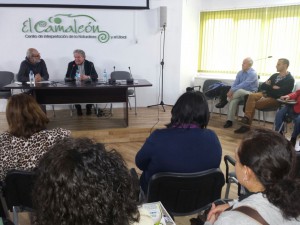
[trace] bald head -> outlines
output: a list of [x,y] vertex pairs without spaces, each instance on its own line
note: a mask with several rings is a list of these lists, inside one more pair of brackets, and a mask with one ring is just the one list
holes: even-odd
[[252,66],[253,65],[253,61],[252,58],[248,57],[244,59],[243,62],[242,66],[242,70],[245,71],[249,70]]

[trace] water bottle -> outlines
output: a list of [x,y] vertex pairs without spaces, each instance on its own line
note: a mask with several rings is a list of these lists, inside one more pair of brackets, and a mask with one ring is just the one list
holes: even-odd
[[32,70],[30,70],[29,75],[29,81],[31,85],[34,84],[35,81],[34,76],[34,72],[33,74]]
[[79,69],[77,69],[76,72],[75,77],[76,81],[79,81],[80,80],[80,76]]
[[104,69],[103,74],[103,82],[106,83],[108,82],[108,79],[106,69]]

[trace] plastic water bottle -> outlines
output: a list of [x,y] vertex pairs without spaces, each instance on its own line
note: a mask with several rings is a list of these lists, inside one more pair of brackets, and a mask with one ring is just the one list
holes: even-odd
[[79,81],[80,80],[80,76],[79,69],[77,69],[76,72],[75,77],[76,81]]
[[34,72],[33,74],[32,70],[30,70],[29,75],[29,80],[30,84],[34,84],[35,81],[34,76]]
[[106,69],[104,69],[103,74],[103,82],[106,83],[108,82],[108,79]]

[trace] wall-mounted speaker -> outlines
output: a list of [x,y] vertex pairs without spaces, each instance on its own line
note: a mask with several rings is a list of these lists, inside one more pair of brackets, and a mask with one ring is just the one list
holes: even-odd
[[165,6],[161,6],[160,9],[160,27],[166,27],[167,25],[167,7]]

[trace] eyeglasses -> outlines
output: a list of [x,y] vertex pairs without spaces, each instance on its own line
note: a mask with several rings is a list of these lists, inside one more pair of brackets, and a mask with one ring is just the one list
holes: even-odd
[[32,55],[32,57],[36,57],[34,58],[39,57],[40,57],[40,53],[35,54],[37,55]]

